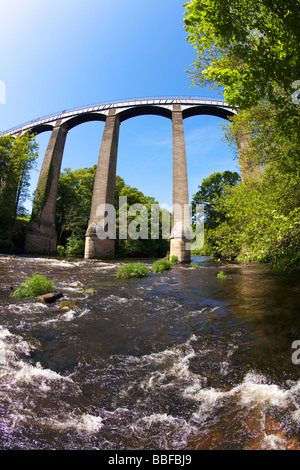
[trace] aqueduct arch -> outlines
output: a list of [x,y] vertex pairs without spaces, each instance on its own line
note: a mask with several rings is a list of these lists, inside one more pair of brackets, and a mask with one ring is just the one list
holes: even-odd
[[[85,259],[114,254],[114,239],[99,239],[97,235],[97,226],[103,224],[105,219],[104,214],[99,212],[98,208],[107,204],[114,204],[114,197],[119,131],[122,122],[136,116],[150,114],[162,116],[172,120],[173,148],[173,207],[182,207],[189,204],[188,189],[188,181],[183,120],[188,117],[202,114],[211,115],[227,119],[237,112],[222,101],[206,99],[176,98],[168,98],[137,100],[104,104],[66,111],[59,114],[44,117],[7,131],[6,134],[22,133],[30,131],[36,134],[51,130],[51,134],[40,173],[35,196],[31,220],[26,230],[25,248],[26,252],[56,252],[56,244],[57,238],[55,224],[55,218],[58,183],[65,143],[68,131],[74,127],[89,121],[101,121],[105,122],[99,155],[93,193],[90,217],[86,234],[85,253]],[[180,262],[189,261],[190,253],[186,246],[187,239],[184,230],[177,230],[176,234],[171,234],[171,244],[170,251],[171,255],[177,255]],[[184,218],[184,210],[173,213],[173,225],[183,227],[187,222]]]

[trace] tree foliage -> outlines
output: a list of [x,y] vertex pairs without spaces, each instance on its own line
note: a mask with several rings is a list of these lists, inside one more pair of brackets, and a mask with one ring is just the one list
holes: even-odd
[[292,83],[300,78],[300,34],[299,30],[300,16],[299,0],[235,0],[193,0],[185,4],[186,12],[184,20],[189,42],[194,46],[197,58],[194,63],[195,67],[192,73],[194,83],[214,87],[224,87],[225,100],[231,105],[242,108],[254,106],[265,99],[274,104],[290,101],[291,94],[295,91],[292,87]]
[[210,242],[213,247],[213,254],[217,257],[222,257],[226,259],[236,259],[240,261],[256,261],[269,263],[272,268],[282,270],[295,268],[300,266],[300,214],[299,199],[300,195],[299,180],[292,180],[289,174],[278,173],[272,167],[263,174],[262,180],[245,183],[232,188],[228,197],[220,202],[219,210],[224,211],[225,221],[218,226],[210,235]]
[[[116,254],[123,257],[130,256],[155,257],[161,257],[165,255],[169,248],[169,240],[162,237],[162,214],[158,202],[152,197],[146,196],[136,188],[127,185],[121,177],[117,176],[116,180],[115,199],[115,204],[117,219],[117,229]],[[126,207],[128,214],[127,222],[129,232],[131,223],[136,234],[136,238],[129,237],[122,239],[119,232],[120,214],[119,197],[127,197],[127,202]],[[153,220],[151,220],[151,214],[156,210],[158,214],[158,220],[155,227],[156,234],[155,238],[151,232],[153,229]],[[166,214],[168,218],[171,214]],[[139,230],[141,235],[138,237]]]
[[[248,180],[228,188],[215,203],[215,209],[217,213],[222,214],[216,225],[206,232],[206,240],[214,256],[231,260],[268,262],[273,268],[282,270],[300,267],[300,170],[299,147],[299,132],[295,128],[294,123],[287,117],[286,123],[280,126],[277,115],[272,106],[265,104],[244,111],[236,117],[228,128],[226,136],[230,144],[234,146],[236,133],[247,126],[251,139],[246,150],[247,156],[263,169],[260,178]],[[295,132],[289,132],[293,128]]]
[[[240,183],[230,187],[215,201],[214,210],[219,216],[216,224],[204,233],[214,256],[228,259],[267,262],[275,269],[291,269],[300,267],[300,154],[300,110],[298,96],[299,92],[294,90],[294,82],[300,80],[300,5],[299,0],[210,0],[192,0],[186,4],[185,27],[188,35],[187,39],[195,47],[196,57],[192,74],[194,84],[205,85],[216,88],[223,87],[226,101],[238,111],[226,128],[226,139],[237,154],[241,164],[250,166],[257,171]],[[242,153],[237,145],[238,139],[243,134],[248,144]]]
[[69,168],[64,169],[60,176],[58,187],[58,192],[56,216],[56,225],[58,236],[58,245],[67,246],[68,250],[70,254],[83,254],[85,234],[90,214],[91,203],[96,169],[96,164],[92,167],[73,170]]
[[224,221],[224,213],[218,210],[218,203],[220,199],[228,189],[228,186],[236,185],[240,181],[240,177],[237,172],[225,171],[221,173],[219,172],[214,173],[203,180],[201,185],[199,185],[199,191],[193,195],[192,202],[192,210],[195,215],[196,206],[202,204],[204,205],[204,209],[205,225],[206,229],[213,229],[217,227],[220,222]]
[[0,136],[0,222],[1,230],[0,237],[2,246],[13,247],[13,238],[17,231],[17,216],[22,216],[26,211],[24,207],[24,203],[29,196],[30,176],[30,171],[35,167],[38,154],[38,146],[33,135],[26,133],[21,136]]

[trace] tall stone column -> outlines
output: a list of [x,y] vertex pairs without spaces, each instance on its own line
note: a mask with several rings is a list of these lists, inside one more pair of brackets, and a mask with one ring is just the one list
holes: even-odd
[[[108,221],[111,214],[109,207],[114,208],[114,199],[116,175],[117,156],[118,144],[120,121],[119,116],[115,114],[115,110],[111,109],[106,119],[101,145],[96,173],[88,228],[86,232],[85,249],[85,259],[105,256],[114,254],[115,250],[115,240],[113,236],[114,221],[113,217]],[[108,222],[110,231],[108,231],[106,239],[104,234]]]
[[61,125],[61,121],[57,121],[50,138],[40,173],[34,199],[31,220],[26,230],[25,241],[25,251],[30,252],[39,252],[46,251],[52,253],[56,253],[57,243],[57,237],[55,223],[57,194],[58,190],[58,185],[64,148],[67,134],[67,126]]
[[180,262],[190,262],[190,227],[189,208],[188,185],[186,153],[185,142],[182,113],[180,105],[174,105],[172,113],[173,147],[173,203],[172,226],[170,245],[170,256],[177,256]]
[[[256,180],[261,178],[261,173],[259,164],[257,163],[257,159],[249,154],[247,151],[251,140],[250,131],[249,127],[247,126],[247,122],[244,123],[244,129],[239,131],[236,136],[237,147],[238,151],[239,159],[239,163],[242,183],[249,180]],[[239,108],[236,112],[243,113]]]
[[240,132],[237,136],[237,144],[239,159],[239,163],[242,183],[249,180],[256,180],[261,178],[261,173],[260,168],[255,158],[251,157],[247,153],[247,149],[249,145],[249,140],[247,132]]

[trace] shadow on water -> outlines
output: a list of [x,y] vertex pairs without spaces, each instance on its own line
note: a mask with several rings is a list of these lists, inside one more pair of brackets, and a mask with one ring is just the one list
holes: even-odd
[[[224,266],[203,257],[194,257],[197,268],[176,264],[169,272],[162,274],[149,273],[145,279],[120,280],[116,278],[116,271],[123,261],[70,260],[23,257],[0,257],[0,349],[1,373],[0,404],[1,448],[56,449],[298,449],[300,407],[299,396],[299,366],[292,361],[292,343],[300,338],[299,301],[300,273],[271,273],[261,266],[232,265]],[[56,289],[63,292],[65,301],[69,301],[68,309],[63,309],[59,301],[47,307],[37,299],[12,299],[10,292],[32,272],[45,275],[55,282]],[[221,269],[229,276],[225,279],[216,278]],[[152,260],[143,260],[150,268]],[[93,289],[93,293],[85,293],[85,289]]]

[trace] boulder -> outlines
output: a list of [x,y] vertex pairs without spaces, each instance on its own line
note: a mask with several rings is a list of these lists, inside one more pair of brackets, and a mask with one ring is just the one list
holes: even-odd
[[57,292],[55,293],[51,293],[45,294],[39,297],[39,298],[43,303],[47,304],[52,303],[59,299],[59,298],[63,297],[63,294],[61,292]]

